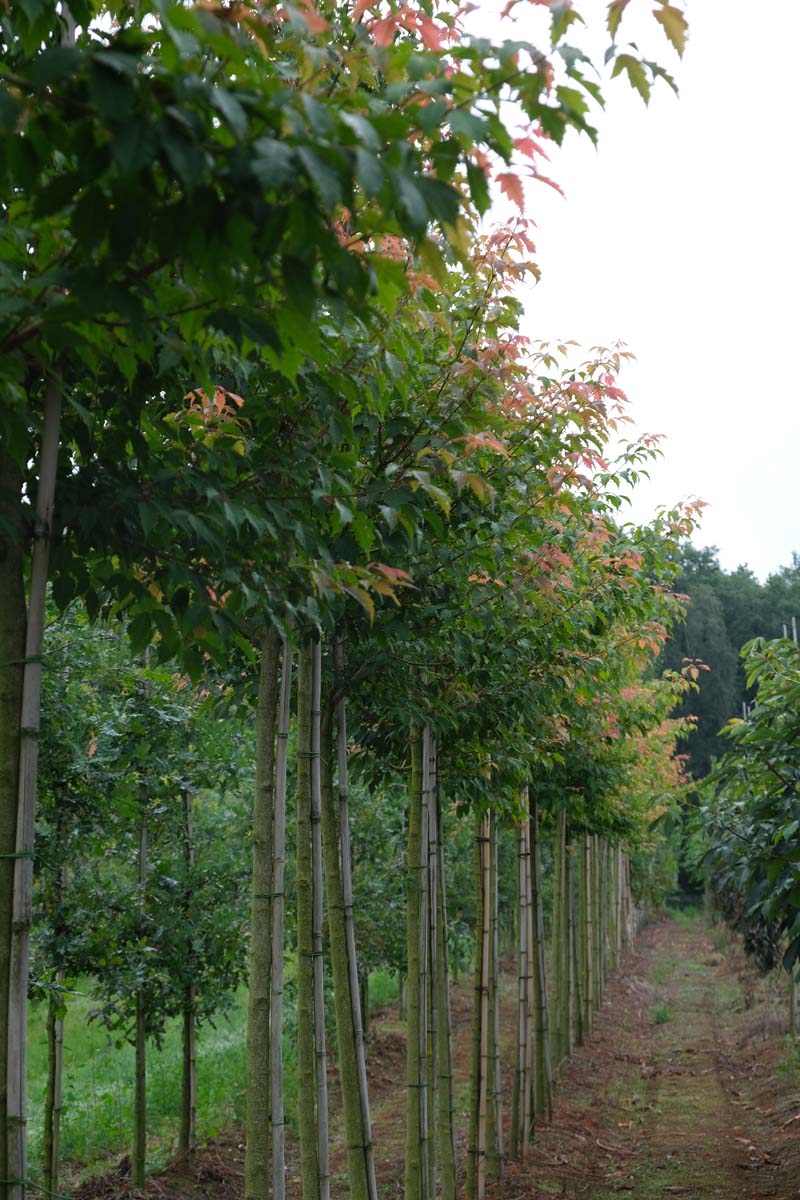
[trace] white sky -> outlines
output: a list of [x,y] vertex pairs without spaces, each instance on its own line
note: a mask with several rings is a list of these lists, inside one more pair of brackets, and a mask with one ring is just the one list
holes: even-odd
[[[650,15],[653,2],[634,0],[617,36],[621,43],[627,33],[677,77],[680,99],[659,82],[648,109],[623,78],[603,84],[608,109],[598,116],[600,148],[570,133],[563,149],[553,148],[550,173],[564,187],[566,201],[542,184],[528,191],[542,281],[526,295],[526,331],[536,338],[575,338],[586,346],[623,339],[638,359],[621,377],[639,429],[666,434],[663,459],[640,490],[631,515],[644,521],[657,506],[694,494],[709,502],[696,544],[716,544],[726,570],[746,561],[761,579],[800,551],[797,502],[800,444],[797,281],[800,277],[800,158],[797,152],[797,83],[791,63],[800,39],[799,0],[773,0],[763,7],[748,0],[689,0],[690,43],[679,62]],[[581,0],[577,9],[601,22],[607,5],[599,0]]]

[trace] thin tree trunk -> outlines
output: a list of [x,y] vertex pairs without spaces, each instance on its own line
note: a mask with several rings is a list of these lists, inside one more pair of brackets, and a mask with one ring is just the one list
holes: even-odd
[[489,1125],[487,1137],[487,1172],[493,1178],[502,1180],[504,1176],[504,1161],[505,1155],[503,1133],[502,1093],[500,1047],[500,1004],[499,983],[500,979],[499,946],[499,835],[496,815],[492,813],[490,819],[490,875],[489,879],[491,912],[490,927],[489,1006],[489,1056],[490,1078],[487,1083],[489,1116]]
[[313,644],[312,667],[311,756],[311,832],[312,836],[314,1013],[315,1061],[317,1093],[317,1122],[319,1190],[320,1200],[330,1200],[329,1128],[325,1015],[323,940],[324,909],[323,902],[323,863],[321,813],[321,718],[322,650],[321,643],[318,637]]
[[[510,1134],[510,1155],[515,1159],[519,1157],[521,1148],[524,1101],[528,1093],[527,1068],[529,985],[526,902],[527,898],[526,865],[527,850],[525,833],[527,826],[527,820],[519,825],[517,832],[517,1010],[515,1069],[512,1099],[512,1108]],[[523,790],[523,796],[527,805],[526,795]]]
[[421,1077],[420,1046],[421,1032],[424,1028],[425,1012],[420,1003],[421,973],[420,949],[422,916],[420,905],[421,894],[420,878],[422,847],[423,763],[422,729],[412,724],[410,735],[411,765],[408,830],[406,897],[407,1000],[406,1108],[404,1200],[419,1200],[423,1195],[423,1167],[421,1137]]
[[436,985],[438,978],[436,921],[437,917],[436,884],[438,835],[436,824],[435,787],[435,743],[428,725],[423,729],[425,772],[423,784],[425,791],[424,805],[427,831],[427,860],[426,883],[428,982],[426,998],[428,1017],[427,1044],[427,1094],[426,1131],[428,1154],[428,1197],[435,1197],[438,1170],[436,1135],[438,1088]]
[[581,939],[583,986],[584,996],[583,1029],[585,1039],[590,1039],[592,1035],[594,992],[593,969],[593,945],[592,912],[591,840],[589,834],[585,833],[583,837],[581,873]]
[[566,1042],[567,1054],[571,1056],[574,1051],[576,1039],[576,1023],[575,1019],[576,997],[576,982],[574,966],[575,960],[575,923],[573,847],[569,832],[565,826],[565,907],[566,929],[566,954],[565,971],[567,979],[566,994],[567,999],[566,1012]]
[[[179,1135],[179,1150],[193,1157],[196,1145],[196,984],[191,980],[185,985],[183,1008],[181,1116]],[[192,876],[195,858],[193,830],[192,795],[188,788],[183,790],[184,826],[184,856],[187,868],[187,887],[193,888]],[[192,953],[189,946],[187,958]]]
[[480,1103],[481,1095],[481,1046],[482,1028],[481,1023],[482,1001],[482,941],[481,932],[483,908],[482,873],[482,817],[475,813],[474,891],[475,924],[473,977],[474,984],[471,1031],[470,1097],[465,1188],[466,1200],[476,1200],[478,1185]]
[[545,1107],[544,1050],[542,1042],[545,1026],[541,1024],[539,1010],[541,980],[538,935],[534,902],[534,880],[533,876],[531,808],[529,800],[529,810],[525,833],[524,871],[527,960],[526,992],[527,996],[525,1060],[521,1140],[522,1156],[526,1156],[535,1133],[536,1119],[543,1115]]
[[365,1060],[359,968],[356,955],[348,803],[346,707],[343,687],[344,655],[342,643],[338,641],[334,644],[337,738],[338,817],[333,788],[332,737],[334,710],[332,703],[323,707],[321,735],[321,778],[323,857],[325,871],[339,1066],[346,1137],[349,1185],[352,1200],[377,1200]]
[[564,811],[557,813],[553,845],[554,871],[553,903],[551,929],[551,966],[553,977],[553,1023],[551,1033],[551,1050],[553,1065],[557,1070],[563,1056],[563,1045],[562,1038],[564,1025],[563,1016],[564,1003],[563,966],[564,867],[563,852],[564,843],[563,830]]
[[420,857],[418,865],[420,964],[419,995],[420,1016],[419,1033],[419,1067],[420,1123],[419,1134],[421,1153],[421,1193],[423,1200],[427,1200],[430,1195],[429,1090],[428,1058],[429,992],[429,951],[430,947],[429,894],[429,782],[430,736],[428,727],[423,727],[422,738],[422,776]]
[[314,941],[311,765],[312,759],[313,654],[311,638],[305,638],[300,647],[298,659],[296,848],[297,1024],[298,1127],[300,1150],[300,1170],[303,1200],[316,1200],[319,1196],[319,1165],[315,1065]]
[[9,1200],[22,1200],[27,1172],[27,1115],[26,1068],[28,968],[32,902],[32,885],[42,670],[42,657],[47,577],[59,445],[62,395],[59,384],[49,382],[45,391],[39,478],[36,496],[34,536],[31,560],[21,697],[16,728],[19,734],[18,789],[15,829],[13,899],[8,973],[7,1012],[7,1076],[0,1084],[0,1092],[6,1090],[7,1173]]
[[598,845],[599,841],[598,835],[592,835],[591,842],[591,876],[592,886],[591,890],[592,926],[593,992],[593,1006],[596,1011],[600,1009],[602,1002],[602,990],[601,957],[600,947],[601,943],[600,912],[600,869]]
[[256,728],[255,764],[256,769],[252,832],[253,839],[249,1002],[248,1006],[245,1183],[245,1200],[269,1200],[270,1102],[270,1021],[273,902],[273,828],[275,817],[275,770],[280,640],[277,630],[271,630],[262,638]]
[[11,1179],[8,1162],[9,1142],[7,1135],[7,1085],[9,1070],[9,1012],[6,1001],[9,994],[17,808],[19,784],[20,732],[26,621],[23,553],[25,538],[22,516],[22,477],[19,467],[0,444],[0,998],[0,1155],[0,1179]]
[[284,915],[285,897],[284,893],[287,769],[291,698],[292,653],[288,640],[283,641],[282,668],[275,777],[273,852],[273,901],[270,1036],[271,1107],[273,1200],[285,1200],[286,1169],[285,1164],[285,1127],[282,1040],[283,1010]]
[[541,1071],[543,1098],[543,1113],[548,1120],[552,1120],[553,1096],[553,1073],[550,1051],[548,999],[541,868],[541,856],[538,821],[538,804],[532,799],[530,827],[532,891],[531,907],[532,911],[534,974],[533,982],[536,1007],[535,1027],[536,1045],[536,1072]]
[[491,926],[490,845],[490,818],[488,814],[482,821],[480,838],[481,858],[482,921],[481,928],[480,1049],[480,1081],[478,1115],[478,1138],[477,1143],[478,1157],[476,1173],[476,1200],[483,1200],[485,1189],[487,1143],[487,1103],[490,1086],[489,1041],[489,987]]
[[434,995],[438,1006],[437,1027],[437,1060],[439,1076],[437,1122],[438,1155],[440,1167],[440,1200],[455,1200],[457,1191],[456,1151],[455,1146],[455,1106],[453,1072],[452,1030],[450,1000],[449,953],[447,930],[447,910],[441,799],[438,780],[438,756],[434,796],[436,810],[437,842],[436,898],[437,906],[437,956],[438,978]]
[[[133,1138],[131,1161],[131,1178],[134,1188],[143,1189],[145,1185],[147,1120],[146,1065],[146,999],[144,990],[141,986],[136,994],[135,1025],[135,1073]],[[146,908],[148,861],[148,838],[146,804],[146,794],[143,788],[140,793],[141,814],[139,856],[139,920],[142,927]]]

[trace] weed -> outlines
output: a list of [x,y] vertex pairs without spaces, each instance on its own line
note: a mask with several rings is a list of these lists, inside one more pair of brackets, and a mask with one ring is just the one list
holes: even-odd
[[397,974],[382,970],[369,972],[369,997],[370,1009],[379,1009],[384,1008],[399,996],[399,979]]
[[672,1011],[667,1003],[661,1001],[652,1011],[652,1019],[654,1024],[662,1024],[666,1023],[672,1019]]
[[800,1042],[795,1038],[790,1035],[785,1038],[784,1047],[784,1052],[778,1065],[778,1069],[781,1074],[787,1077],[793,1082],[800,1076]]

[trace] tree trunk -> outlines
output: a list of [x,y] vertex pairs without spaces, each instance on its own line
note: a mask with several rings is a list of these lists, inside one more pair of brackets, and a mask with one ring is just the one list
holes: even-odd
[[349,1189],[352,1200],[377,1200],[371,1137],[371,1128],[365,1064],[360,979],[355,944],[348,804],[346,711],[343,689],[344,657],[341,641],[334,646],[336,676],[335,689],[340,694],[336,705],[337,735],[338,817],[333,786],[332,746],[334,707],[330,702],[323,707],[321,734],[321,785],[323,852],[327,898],[329,936],[334,989],[338,1058],[347,1149]]
[[483,1200],[485,1189],[487,1142],[487,1105],[490,1086],[489,1039],[489,980],[491,951],[490,818],[488,814],[482,820],[480,832],[482,914],[481,926],[480,1013],[480,1078],[478,1112],[476,1184],[475,1193],[476,1200]]
[[499,984],[500,980],[499,923],[499,835],[496,815],[492,813],[490,817],[490,872],[489,879],[491,912],[490,917],[489,1010],[489,1061],[490,1077],[487,1084],[488,1096],[487,1171],[491,1177],[502,1181],[504,1174],[504,1157],[500,1039],[500,1001]]
[[311,790],[313,671],[313,645],[307,637],[301,644],[298,659],[296,850],[297,1020],[298,1127],[300,1150],[300,1170],[303,1200],[317,1200],[319,1193],[319,1169],[315,1065],[313,865],[311,834]]
[[[527,1068],[529,986],[526,900],[527,902],[526,837],[527,820],[519,825],[517,833],[517,1007],[515,1068],[512,1098],[512,1108],[510,1134],[510,1153],[512,1158],[518,1158],[521,1150],[524,1101],[528,1093]],[[523,791],[524,802],[527,806],[527,798]]]
[[551,1121],[553,1104],[553,1074],[550,1050],[548,997],[541,869],[541,855],[538,818],[538,803],[531,800],[530,835],[532,889],[531,899],[533,964],[533,983],[535,1003],[535,1049],[536,1073],[541,1082],[540,1088],[543,1099],[542,1115]]
[[427,834],[426,839],[425,903],[427,916],[427,974],[426,1003],[428,1018],[427,1041],[427,1055],[426,1136],[428,1160],[428,1181],[427,1192],[431,1200],[435,1197],[438,1171],[437,1141],[436,1136],[438,1092],[438,1069],[437,1054],[438,1042],[436,992],[438,977],[437,948],[437,863],[438,835],[436,822],[435,789],[435,744],[428,725],[423,728],[424,790],[424,809]]
[[[133,1137],[131,1161],[131,1180],[134,1188],[143,1189],[145,1185],[147,1120],[146,1065],[146,999],[144,989],[140,987],[136,994],[135,1031],[135,1073]],[[142,787],[140,794],[141,818],[139,856],[139,905],[140,923],[143,927],[147,896],[148,840],[146,804],[146,793]]]
[[245,1200],[269,1200],[270,1102],[270,1004],[272,953],[273,827],[275,816],[275,753],[280,655],[280,639],[277,631],[271,630],[262,638],[256,728],[255,762],[256,768],[252,832],[253,836],[250,965],[250,982],[248,1006],[245,1183]]
[[436,895],[437,911],[437,963],[438,977],[435,988],[435,997],[438,1008],[437,1019],[437,1060],[439,1076],[437,1120],[437,1135],[441,1200],[455,1200],[457,1191],[455,1136],[455,1112],[449,970],[449,953],[447,931],[447,913],[441,799],[439,791],[437,759],[434,799],[436,811],[437,845]]
[[9,1059],[9,1013],[8,1008],[16,833],[23,668],[26,622],[23,549],[25,539],[22,520],[22,477],[19,469],[0,444],[0,1179],[11,1179],[8,1161],[7,1112]]
[[571,1056],[574,1052],[576,1037],[575,1007],[576,1003],[576,982],[574,966],[575,958],[575,924],[573,847],[569,831],[565,825],[565,908],[566,930],[565,964],[567,1005],[566,1006],[566,1053]]
[[[58,456],[62,397],[59,384],[49,382],[45,392],[39,476],[35,505],[34,541],[32,550],[20,705],[13,728],[19,735],[18,784],[15,830],[12,914],[8,971],[7,1014],[6,1132],[8,1139],[6,1179],[10,1181],[9,1200],[22,1200],[27,1172],[27,1112],[26,1073],[28,966],[31,919],[33,862],[39,738],[43,640],[49,551]],[[4,817],[7,832],[13,821]],[[15,590],[17,583],[12,579],[10,588]],[[12,470],[12,482],[17,473]]]
[[324,986],[323,931],[324,917],[323,894],[323,862],[321,816],[321,717],[322,647],[318,637],[313,643],[312,662],[311,759],[311,814],[313,905],[314,1036],[317,1097],[317,1142],[319,1189],[320,1200],[330,1200],[329,1128]]
[[284,918],[285,897],[284,893],[287,769],[291,698],[292,653],[288,640],[283,640],[282,667],[275,777],[275,810],[273,840],[273,899],[270,1034],[272,1160],[272,1200],[284,1200],[286,1176],[285,1163],[285,1129],[282,1044],[283,1004]]
[[411,767],[408,830],[406,892],[407,1012],[405,1169],[404,1178],[404,1200],[419,1200],[423,1195],[423,1167],[421,1137],[421,1080],[420,1041],[426,1013],[420,1003],[421,972],[420,947],[422,922],[420,880],[422,845],[423,761],[421,728],[412,725],[410,733]]
[[[185,986],[183,1006],[181,1117],[179,1133],[179,1151],[193,1157],[196,1146],[196,985],[191,979]],[[187,868],[187,888],[193,888],[192,876],[195,858],[193,831],[192,796],[188,788],[183,790],[184,824],[184,856]],[[191,957],[191,947],[187,947],[187,959]]]
[[525,1065],[521,1139],[522,1155],[526,1156],[535,1133],[536,1119],[545,1112],[544,1049],[541,1040],[545,1026],[540,1023],[538,1012],[541,977],[540,973],[538,932],[536,924],[532,851],[532,824],[530,818],[531,809],[529,800],[529,816],[525,828],[524,885],[526,890],[525,907],[527,955],[527,997]]
[[583,837],[581,872],[581,942],[583,989],[583,1030],[585,1039],[591,1039],[592,1033],[594,997],[592,908],[591,835],[585,833]]

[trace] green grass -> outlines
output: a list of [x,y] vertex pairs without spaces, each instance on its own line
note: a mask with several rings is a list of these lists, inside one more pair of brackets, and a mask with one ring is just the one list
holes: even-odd
[[383,970],[370,972],[369,979],[369,1009],[381,1009],[397,999],[399,992],[399,979],[397,974]]
[[[65,1021],[62,1132],[62,1157],[83,1164],[127,1151],[132,1121],[134,1048],[111,1037],[103,1027],[86,1019],[94,1004],[90,994],[71,997]],[[215,1029],[207,1025],[198,1032],[198,1137],[207,1139],[243,1116],[246,1037],[246,989],[240,990],[228,1015],[217,1020]],[[153,1167],[167,1159],[177,1135],[181,1077],[181,1035],[179,1022],[170,1022],[160,1050],[151,1045],[148,1054],[148,1123],[151,1136],[149,1166]],[[38,1164],[41,1155],[43,1111],[47,1072],[46,1011],[43,1006],[31,1010],[29,1020],[30,1151],[32,1164]]]
[[[62,1158],[81,1168],[128,1152],[132,1127],[134,1048],[112,1036],[100,1025],[87,1019],[96,1004],[91,995],[91,980],[83,980],[77,995],[69,996],[64,1033],[63,1098],[61,1141]],[[247,988],[240,989],[228,1014],[198,1031],[197,1058],[197,1130],[201,1142],[244,1118],[244,1094],[246,1065]],[[151,1043],[148,1049],[148,1167],[152,1169],[164,1163],[174,1150],[178,1131],[182,1066],[180,1021],[170,1021],[160,1049]],[[30,1105],[29,1124],[29,1153],[34,1174],[39,1175],[43,1137],[43,1113],[47,1075],[46,1005],[29,1008],[28,1072]],[[292,1123],[297,1093],[291,1013],[287,1013],[289,1027],[283,1044],[287,1119]],[[398,977],[380,970],[370,974],[370,1008],[382,1008],[398,996]]]
[[654,1024],[664,1024],[671,1020],[673,1015],[671,1008],[667,1003],[661,1002],[653,1008],[651,1016]]

